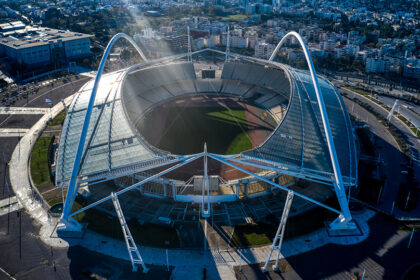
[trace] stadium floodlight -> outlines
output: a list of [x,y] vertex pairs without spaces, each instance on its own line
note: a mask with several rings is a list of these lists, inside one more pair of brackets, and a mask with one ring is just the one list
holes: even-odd
[[391,121],[391,119],[395,111],[398,106],[399,101],[400,100],[396,99],[392,107],[392,108],[389,113],[387,117],[387,120],[390,121]]
[[229,61],[230,49],[230,28],[228,24],[227,31],[226,46],[226,54],[225,61]]

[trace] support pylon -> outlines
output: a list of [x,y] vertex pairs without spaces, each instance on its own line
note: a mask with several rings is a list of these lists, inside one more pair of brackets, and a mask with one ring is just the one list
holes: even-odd
[[202,197],[202,216],[207,219],[210,215],[210,211],[209,192],[209,182],[208,178],[207,161],[207,146],[205,142],[204,147],[204,154],[203,158],[204,162],[204,174],[203,178]]
[[188,61],[191,62],[192,62],[192,56],[191,43],[190,34],[190,30],[189,26],[187,26],[188,42]]
[[227,36],[226,52],[226,54],[225,61],[229,61],[230,49],[230,28],[228,25]]
[[275,236],[269,253],[265,264],[262,271],[266,272],[268,264],[274,251],[277,251],[277,257],[275,261],[275,270],[279,269],[278,268],[278,265],[280,254],[281,249],[284,236],[285,228],[287,220],[290,210],[292,203],[292,202],[294,195],[293,191],[289,190],[287,196],[283,212],[280,223]]
[[115,193],[111,193],[112,201],[118,217],[119,221],[121,225],[126,244],[132,265],[132,269],[134,272],[137,271],[137,266],[138,264],[142,265],[144,274],[145,273],[147,273],[149,269],[146,266],[139,252],[134,240],[128,227],[124,216],[117,196]]

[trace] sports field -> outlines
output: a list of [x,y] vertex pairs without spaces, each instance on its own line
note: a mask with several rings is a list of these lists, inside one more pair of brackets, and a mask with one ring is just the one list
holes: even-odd
[[[235,154],[250,149],[255,146],[261,144],[261,139],[264,140],[271,132],[275,126],[275,121],[271,117],[267,118],[267,114],[265,110],[229,99],[223,99],[219,98],[215,99],[192,98],[187,100],[177,101],[162,105],[147,114],[138,127],[144,137],[154,146],[160,149],[176,154],[188,154],[197,153],[203,151],[203,146],[206,141],[209,152],[221,154]],[[262,137],[255,137],[256,133],[265,135]],[[260,115],[265,116],[265,120],[259,118]]]

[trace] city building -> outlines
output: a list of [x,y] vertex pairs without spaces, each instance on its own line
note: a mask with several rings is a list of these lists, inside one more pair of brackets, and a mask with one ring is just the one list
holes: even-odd
[[366,72],[375,73],[385,73],[390,72],[390,68],[391,64],[389,59],[381,58],[376,58],[369,57],[366,61]]
[[270,57],[273,52],[275,48],[275,45],[263,42],[259,42],[259,43],[255,45],[255,57],[259,58],[263,58],[266,59]]
[[0,27],[0,57],[6,57],[15,62],[26,70],[42,66],[52,65],[56,65],[64,66],[71,60],[82,58],[90,55],[90,40],[93,35],[84,34],[68,31],[42,27],[26,26],[20,22],[13,22],[8,24],[2,24]]
[[186,51],[188,47],[188,35],[184,34],[178,35],[174,34],[174,35],[165,36],[164,41],[166,41],[168,45],[172,50],[176,52],[181,51]]
[[414,57],[412,58],[408,58],[404,67],[404,70],[403,75],[408,78],[419,79],[420,79],[420,59]]

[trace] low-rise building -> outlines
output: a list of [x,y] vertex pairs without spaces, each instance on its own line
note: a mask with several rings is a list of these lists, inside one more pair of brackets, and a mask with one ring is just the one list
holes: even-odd
[[67,61],[85,57],[90,55],[90,39],[92,35],[78,33],[50,28],[26,26],[22,24],[11,23],[9,27],[3,25],[0,27],[3,32],[0,32],[0,57],[6,57],[12,60],[26,69],[32,69],[39,66],[56,65],[67,65]]
[[389,59],[380,58],[376,58],[369,57],[366,61],[366,72],[375,73],[385,73],[390,72],[390,68],[391,64]]
[[404,70],[403,75],[408,78],[419,79],[420,79],[420,59],[418,59],[414,57],[415,58],[410,58],[406,59],[406,63],[404,66]]
[[264,42],[259,42],[259,43],[255,45],[255,55],[257,58],[261,58],[268,59],[271,55],[273,52],[275,48],[275,45]]

